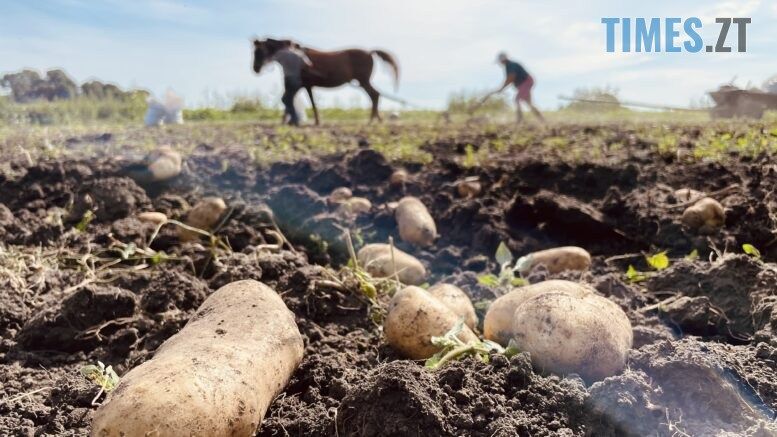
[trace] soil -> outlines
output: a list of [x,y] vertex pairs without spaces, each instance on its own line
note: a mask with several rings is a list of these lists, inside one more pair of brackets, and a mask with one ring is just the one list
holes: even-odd
[[[730,157],[722,163],[687,162],[654,153],[648,143],[629,136],[630,147],[605,157],[570,162],[554,155],[540,157],[527,151],[492,156],[483,166],[463,166],[466,146],[483,140],[476,134],[461,143],[427,143],[436,160],[428,165],[389,161],[364,143],[356,151],[257,168],[247,152],[235,146],[204,145],[193,150],[182,175],[166,183],[141,184],[128,177],[126,161],[105,158],[14,163],[0,177],[0,236],[6,244],[0,262],[0,435],[87,435],[98,388],[80,375],[80,367],[100,361],[113,366],[120,375],[151,357],[158,346],[182,327],[207,295],[231,281],[252,278],[273,286],[293,312],[305,340],[305,358],[285,390],[271,406],[257,435],[421,436],[472,436],[777,435],[774,423],[777,406],[777,276],[773,189],[777,176],[769,158]],[[447,281],[462,286],[481,310],[503,291],[478,284],[477,276],[498,270],[492,254],[503,240],[515,255],[561,245],[581,245],[590,251],[595,261],[590,272],[551,274],[540,265],[526,277],[531,283],[557,277],[584,281],[625,309],[634,327],[635,341],[624,372],[601,381],[584,381],[576,375],[549,375],[532,368],[530,355],[492,355],[487,363],[468,357],[436,371],[425,370],[422,363],[401,359],[382,339],[379,321],[386,295],[371,303],[338,269],[349,257],[342,230],[350,229],[356,245],[393,239],[399,248],[419,258],[431,272],[429,282]],[[209,194],[224,198],[229,208],[216,235],[232,249],[213,249],[206,240],[181,244],[173,225],[165,225],[150,247],[167,255],[166,260],[121,259],[118,248],[145,247],[154,228],[135,219],[137,212],[156,210],[182,221],[188,207]],[[440,238],[429,248],[418,249],[401,241],[388,203],[406,195],[419,196],[436,220]],[[713,194],[728,209],[725,227],[711,235],[699,235],[679,224],[685,205],[672,192],[687,187]],[[372,211],[358,216],[343,216],[325,198],[340,185],[373,202]],[[484,191],[470,200],[459,197],[455,184],[466,177],[478,177]],[[665,270],[651,271],[642,255],[666,249],[673,263]],[[403,186],[390,186],[389,175],[400,166],[409,170],[410,178]],[[647,273],[647,281],[630,282],[624,274],[629,264]],[[740,253],[744,242],[761,249],[761,259]],[[106,259],[120,262],[100,271]],[[332,286],[332,277],[343,279],[343,286]],[[695,249],[698,259],[683,259]]]

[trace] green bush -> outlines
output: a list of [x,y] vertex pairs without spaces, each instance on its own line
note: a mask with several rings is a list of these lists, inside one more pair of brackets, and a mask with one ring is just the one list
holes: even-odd
[[254,98],[238,97],[232,105],[230,112],[235,113],[257,113],[265,109],[264,105],[259,98]]

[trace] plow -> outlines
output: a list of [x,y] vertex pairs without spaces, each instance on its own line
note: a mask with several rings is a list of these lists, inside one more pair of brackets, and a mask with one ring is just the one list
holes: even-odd
[[[730,84],[725,84],[714,90],[707,93],[715,104],[707,108],[699,108],[681,107],[649,103],[629,101],[619,101],[620,106],[668,111],[688,111],[693,112],[708,111],[712,119],[748,118],[759,119],[768,111],[777,109],[777,92],[770,90],[765,91],[757,88],[743,89]],[[559,99],[567,101],[608,105],[613,105],[612,101],[585,99],[563,96],[559,96]]]

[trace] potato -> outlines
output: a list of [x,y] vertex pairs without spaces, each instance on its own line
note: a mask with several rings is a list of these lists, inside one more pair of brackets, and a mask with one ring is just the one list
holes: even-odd
[[408,182],[409,176],[406,170],[402,169],[398,169],[391,174],[390,179],[390,186],[401,186]]
[[282,391],[303,357],[304,344],[293,315],[276,292],[264,284],[250,279],[227,284],[207,298],[183,329],[160,346],[152,359],[134,368],[122,377],[118,386],[94,414],[91,435],[95,437],[186,436],[253,436],[273,399]]
[[682,223],[689,228],[702,234],[709,234],[715,232],[725,224],[725,212],[723,206],[716,200],[706,197],[699,200],[693,205],[687,208],[683,213],[681,219]]
[[466,179],[458,183],[457,188],[459,195],[464,198],[473,198],[479,195],[482,189],[481,183],[477,180]]
[[158,182],[171,179],[179,175],[182,170],[182,158],[180,154],[168,146],[163,146],[148,155],[145,160],[149,172],[152,180]]
[[[188,213],[185,224],[200,229],[208,231],[218,224],[221,217],[227,208],[225,202],[220,197],[205,197],[196,204]],[[179,239],[183,241],[191,241],[199,238],[200,234],[181,228],[179,231]]]
[[622,370],[625,364],[628,351],[632,347],[633,336],[630,324],[625,314],[618,307],[619,313],[612,312],[612,307],[604,303],[607,299],[594,294],[587,294],[582,297],[557,292],[538,295],[524,302],[517,307],[513,318],[512,337],[519,350],[529,352],[535,366],[546,371],[562,374],[576,373],[588,381],[596,381],[615,374]]
[[[398,291],[393,297],[389,304],[388,314],[384,323],[384,333],[389,344],[402,355],[411,359],[427,359],[440,350],[431,343],[431,336],[442,336],[457,324],[459,317],[444,304],[422,288],[411,286]],[[458,338],[465,342],[478,340],[477,336],[465,325]]]
[[167,217],[164,213],[158,212],[142,212],[137,215],[137,219],[142,222],[158,226],[162,224],[167,222]]
[[[389,244],[374,243],[366,245],[360,249],[357,255],[357,259],[360,265],[372,276],[377,278],[394,277],[394,269],[392,264],[391,247]],[[424,265],[416,258],[396,248],[393,249],[395,263],[397,272],[400,282],[410,285],[419,285],[425,282],[427,275]]]
[[553,293],[561,293],[577,297],[593,293],[593,289],[585,285],[565,280],[550,280],[517,288],[493,301],[489,307],[484,319],[484,337],[507,347],[512,334],[513,318],[517,307],[528,300],[542,294]]
[[687,188],[683,188],[674,191],[674,197],[680,202],[687,202],[696,201],[704,197],[705,197],[704,193],[693,189]]
[[344,187],[339,187],[332,191],[328,199],[331,204],[339,204],[345,202],[353,196],[351,189]]
[[372,209],[372,203],[368,199],[360,197],[353,197],[343,202],[342,202],[338,210],[339,213],[347,215],[356,215],[368,212]]
[[521,274],[528,274],[534,266],[541,264],[545,265],[551,274],[558,273],[567,270],[572,270],[585,271],[589,269],[591,264],[591,256],[585,249],[574,246],[565,246],[533,252],[519,259],[517,265]]
[[431,245],[437,237],[437,232],[435,223],[424,204],[418,199],[412,196],[408,196],[401,199],[398,204],[395,215],[399,228],[400,237],[405,241],[415,245],[425,247]]
[[464,319],[465,324],[470,328],[474,330],[476,328],[478,321],[475,309],[469,297],[465,292],[455,285],[441,283],[435,285],[427,290],[430,294],[439,300],[444,304],[461,319]]

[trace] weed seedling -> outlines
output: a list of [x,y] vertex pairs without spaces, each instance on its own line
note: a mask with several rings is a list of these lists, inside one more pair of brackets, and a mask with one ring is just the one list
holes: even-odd
[[[350,257],[349,262],[336,273],[332,273],[328,269],[324,273],[328,279],[316,280],[311,284],[311,288],[328,287],[346,293],[356,290],[365,298],[369,305],[369,317],[377,325],[381,325],[386,311],[381,305],[378,298],[381,294],[391,295],[402,286],[396,275],[385,278],[374,278],[359,264],[351,236],[349,231],[345,231],[344,236]],[[392,246],[393,255],[393,240],[389,240]]]
[[669,259],[666,251],[663,251],[651,256],[646,256],[646,260],[649,266],[654,269],[658,271],[665,269],[669,266]]
[[462,319],[450,330],[442,336],[433,336],[431,339],[432,344],[442,349],[425,361],[425,367],[434,370],[438,369],[450,361],[468,355],[472,355],[484,363],[489,363],[489,354],[493,352],[502,354],[509,358],[518,353],[518,350],[512,342],[505,348],[498,344],[489,340],[464,342],[458,338],[458,334],[463,330],[464,320]]
[[759,250],[754,246],[752,244],[746,243],[742,245],[743,252],[757,259],[761,259],[761,254]]
[[[655,271],[660,271],[669,267],[670,261],[667,255],[667,251],[662,251],[652,255],[645,255],[645,259],[648,265]],[[651,273],[638,271],[634,266],[630,264],[626,272],[626,277],[628,281],[633,283],[645,281],[651,276]],[[696,255],[698,258],[698,251]]]
[[685,256],[685,259],[689,261],[694,261],[698,259],[699,258],[699,254],[697,249],[693,249],[689,254]]
[[520,271],[519,266],[523,258],[519,259],[514,267],[511,265],[514,258],[512,253],[504,242],[500,242],[495,254],[495,259],[500,266],[500,270],[499,275],[491,274],[485,274],[478,277],[478,282],[483,285],[493,288],[505,288],[511,286],[519,286],[526,285],[527,281],[520,276],[516,276],[516,272]]
[[87,228],[89,224],[94,218],[94,212],[91,210],[87,210],[83,215],[80,221],[75,225],[75,229],[79,232],[84,232]]
[[92,401],[92,406],[96,406],[98,405],[97,401],[103,393],[109,393],[115,389],[120,380],[118,376],[110,365],[106,367],[102,362],[97,361],[97,365],[87,365],[81,368],[80,373],[86,378],[101,388]]

